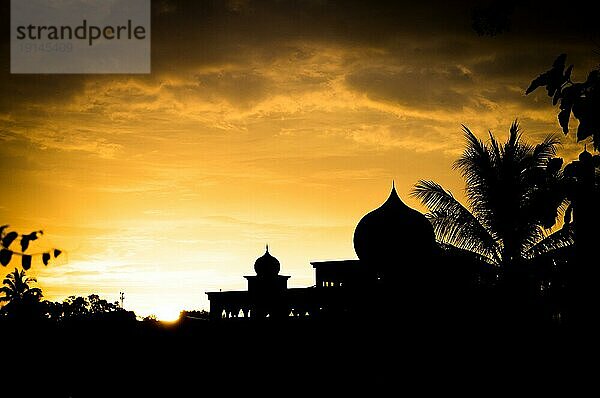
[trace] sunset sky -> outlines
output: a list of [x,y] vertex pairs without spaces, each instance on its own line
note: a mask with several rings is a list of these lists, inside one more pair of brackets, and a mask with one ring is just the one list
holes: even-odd
[[[352,242],[353,229],[362,216],[386,200],[393,179],[404,202],[422,210],[408,194],[417,179],[434,179],[462,199],[463,181],[452,165],[464,145],[460,124],[465,124],[484,139],[489,129],[504,140],[511,122],[518,117],[527,140],[533,142],[552,132],[564,138],[560,155],[571,160],[584,147],[570,134],[564,137],[556,120],[556,111],[542,89],[526,97],[524,91],[535,76],[549,68],[558,54],[568,53],[568,63],[575,63],[574,80],[584,80],[590,68],[600,63],[598,30],[577,2],[569,2],[571,10],[543,8],[538,1],[520,2],[514,7],[509,31],[493,37],[477,35],[471,26],[471,15],[475,2],[431,2],[312,0],[277,1],[211,0],[183,1],[153,0],[151,75],[11,75],[9,65],[9,2],[2,1],[0,72],[0,179],[2,190],[0,221],[25,234],[42,228],[46,233],[36,246],[64,248],[66,257],[47,267],[35,262],[32,269],[48,300],[95,293],[114,301],[125,291],[125,307],[141,315],[153,314],[167,320],[183,309],[209,309],[205,291],[245,289],[244,275],[253,274],[253,264],[267,242],[293,287],[315,283],[310,261],[355,257]],[[0,271],[9,273],[14,263]]]

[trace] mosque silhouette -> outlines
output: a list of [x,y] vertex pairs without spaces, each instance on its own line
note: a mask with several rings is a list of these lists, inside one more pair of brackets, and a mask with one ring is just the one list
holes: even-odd
[[[407,206],[400,198],[393,184],[391,194],[381,206],[365,215],[356,226],[353,241],[358,260],[311,261],[315,271],[316,282],[314,286],[302,288],[287,288],[287,282],[290,276],[280,275],[280,263],[269,251],[268,245],[265,253],[253,264],[256,275],[246,276],[249,288],[245,291],[223,291],[206,293],[210,302],[210,316],[211,320],[309,318],[318,319],[360,315],[380,317],[400,314],[404,319],[408,316],[432,316],[433,311],[440,308],[440,302],[449,279],[440,264],[447,264],[451,259],[444,256],[443,250],[437,245],[432,225],[423,214]],[[474,279],[474,272],[468,272],[464,280]],[[468,270],[467,263],[462,268]]]

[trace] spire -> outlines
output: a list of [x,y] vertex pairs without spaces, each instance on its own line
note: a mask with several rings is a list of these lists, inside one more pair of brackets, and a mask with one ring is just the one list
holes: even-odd
[[392,188],[389,195],[388,199],[387,199],[386,203],[390,202],[394,202],[398,201],[404,205],[404,204],[399,197],[395,187],[395,180],[392,180]]
[[398,196],[395,186],[395,180],[392,180],[392,188],[390,193],[390,197],[394,196]]
[[266,244],[266,253],[269,253],[269,246],[270,245]]

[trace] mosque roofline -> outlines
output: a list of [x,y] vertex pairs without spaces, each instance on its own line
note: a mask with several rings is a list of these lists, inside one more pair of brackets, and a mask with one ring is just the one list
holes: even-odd
[[357,259],[343,259],[341,260],[327,260],[313,261],[309,263],[313,266],[313,267],[325,265],[338,265],[342,264],[353,265],[358,265],[361,261]]
[[[261,278],[265,278],[258,275],[247,275],[242,277],[248,279]],[[281,275],[278,274],[273,276],[268,276],[267,278],[269,277],[284,278],[288,279],[292,277],[291,276]]]
[[213,295],[228,296],[247,296],[249,291],[245,290],[231,290],[229,291],[217,291],[205,292],[205,294],[209,296]]

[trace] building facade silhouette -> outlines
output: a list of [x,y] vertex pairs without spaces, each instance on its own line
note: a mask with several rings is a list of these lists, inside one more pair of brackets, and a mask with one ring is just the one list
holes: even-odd
[[280,275],[280,263],[269,251],[268,245],[264,254],[254,264],[255,275],[247,276],[248,290],[241,291],[208,292],[211,320],[219,320],[243,318],[248,319],[259,319],[268,318],[281,319],[292,317],[328,318],[359,314],[363,316],[387,316],[400,312],[404,318],[411,312],[422,312],[434,296],[431,292],[438,291],[434,276],[438,250],[432,225],[423,214],[407,206],[399,197],[393,185],[389,197],[381,206],[365,215],[356,226],[353,239],[357,260],[315,261],[311,263],[315,271],[315,286],[302,288],[287,288],[288,276]]

